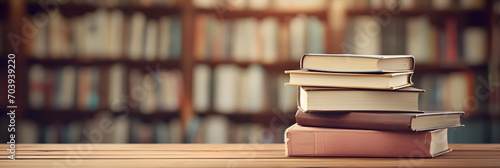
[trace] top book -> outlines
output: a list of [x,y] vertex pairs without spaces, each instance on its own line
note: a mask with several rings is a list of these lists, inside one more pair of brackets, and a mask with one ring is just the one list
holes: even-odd
[[385,73],[404,72],[408,72],[413,71],[415,66],[414,62],[414,56],[410,55],[365,55],[343,54],[317,54],[309,53],[302,56],[300,64],[300,69],[306,69],[312,71],[334,72],[355,73]]

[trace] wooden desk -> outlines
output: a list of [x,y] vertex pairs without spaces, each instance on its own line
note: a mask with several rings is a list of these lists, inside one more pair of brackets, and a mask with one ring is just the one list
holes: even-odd
[[11,168],[20,167],[32,168],[37,167],[49,167],[53,168],[64,167],[117,167],[121,168],[128,167],[139,167],[143,168],[156,167],[400,167],[404,168],[417,167],[500,167],[500,144],[449,144],[454,151],[439,157],[430,159],[386,158],[357,158],[335,157],[286,157],[284,151],[284,144],[16,144],[16,160],[7,160],[7,144],[0,144],[0,167],[7,167]]

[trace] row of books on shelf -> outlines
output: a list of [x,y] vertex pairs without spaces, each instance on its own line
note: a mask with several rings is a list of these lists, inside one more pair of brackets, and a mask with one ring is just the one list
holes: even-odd
[[460,9],[467,10],[479,10],[484,8],[486,4],[485,0],[436,0],[438,1],[432,0],[347,0],[347,5],[348,9],[384,9],[384,8],[388,9],[409,10],[422,8],[420,9],[428,9],[443,10],[450,9],[455,7],[459,7]]
[[[159,1],[151,0],[109,0],[105,1],[87,0],[73,0],[69,1],[64,2],[66,3],[60,2],[60,4],[84,5],[89,5],[103,7],[110,7],[131,6],[150,7],[153,6],[162,6],[169,7],[176,6],[182,1],[176,0],[163,0]],[[28,3],[37,4],[38,4],[38,0],[29,0]]]
[[292,112],[295,106],[297,90],[289,87],[283,86],[283,83],[289,79],[285,74],[279,74],[267,73],[262,66],[254,64],[245,68],[232,64],[225,64],[217,66],[213,69],[204,64],[199,64],[195,66],[193,74],[193,106],[195,110],[200,113],[204,113],[212,109],[219,113],[260,113],[270,109],[276,108],[283,112]]
[[[108,109],[112,111],[118,111],[123,110],[123,106],[128,106],[142,113],[148,114],[156,112],[173,112],[178,111],[182,102],[182,73],[177,70],[159,70],[145,71],[134,68],[129,69],[121,64],[114,64],[109,67],[89,66],[67,66],[51,68],[36,64],[29,67],[29,108],[35,109],[71,110],[76,109],[83,111],[94,111],[102,109]],[[275,107],[284,112],[290,112],[294,107],[296,90],[282,85],[288,78],[282,74],[267,74],[261,65],[251,65],[246,69],[233,64],[222,65],[212,68],[204,64],[197,64],[194,69],[193,86],[193,105],[195,110],[201,113],[213,110],[222,113],[232,113],[239,112],[258,113]]]
[[[217,9],[224,8],[227,10],[243,10],[247,9],[254,10],[264,10],[268,9],[281,10],[319,10],[324,9],[332,2],[325,0],[317,0],[313,1],[301,0],[229,0],[225,1],[213,0],[194,0],[193,3],[195,7],[202,8],[213,8]],[[485,0],[461,0],[457,1],[451,0],[441,0],[437,1],[425,0],[424,1],[418,0],[345,0],[346,6],[349,9],[393,9],[410,10],[420,8],[429,8],[439,10],[445,10],[457,6],[461,9],[468,10],[479,10],[484,8],[485,4]]]
[[239,62],[259,62],[270,63],[283,60],[293,60],[298,61],[303,53],[308,52],[322,53],[325,52],[325,47],[326,24],[315,16],[298,15],[286,21],[281,21],[275,17],[268,17],[261,19],[251,17],[232,19],[222,19],[216,15],[199,14],[195,18],[195,29],[194,56],[196,60],[229,60]]
[[198,8],[213,9],[230,12],[232,10],[320,10],[325,9],[328,4],[329,0],[316,0],[312,1],[302,0],[193,0],[193,5]]
[[442,23],[435,24],[426,16],[421,16],[405,18],[394,17],[385,25],[377,21],[376,17],[368,16],[358,16],[349,20],[347,25],[346,32],[345,41],[342,45],[342,49],[347,53],[368,54],[398,54],[405,53],[414,55],[416,59],[417,63],[446,63],[451,64],[455,63],[476,64],[485,63],[488,57],[487,46],[488,37],[487,31],[484,27],[474,26],[460,27],[456,18],[448,18]]
[[[215,115],[198,118],[192,120],[187,127],[186,132],[182,132],[181,123],[179,118],[175,118],[167,120],[144,121],[138,118],[130,117],[112,117],[104,113],[88,120],[81,120],[62,123],[63,122],[55,122],[48,124],[38,123],[27,119],[21,121],[17,127],[19,130],[18,141],[21,143],[185,143],[282,143],[285,126],[272,127],[272,129],[265,125],[257,123],[239,123],[230,121],[227,117]],[[99,128],[99,124],[103,119],[112,123],[105,129]]]
[[420,107],[424,109],[435,110],[446,110],[444,109],[452,110],[465,111],[467,115],[487,115],[496,116],[500,115],[499,111],[489,109],[490,91],[488,73],[483,70],[472,71],[470,70],[439,74],[415,75],[416,85],[427,90],[427,94],[422,94],[420,98]]
[[96,11],[87,13],[80,16],[66,17],[58,10],[53,10],[49,12],[50,18],[47,25],[32,28],[37,30],[32,40],[30,40],[28,49],[30,54],[39,59],[47,58],[70,58],[72,57],[98,59],[116,59],[120,58],[134,60],[175,60],[179,59],[182,53],[182,24],[180,16],[164,16],[153,19],[140,12],[135,12],[131,16],[127,16],[120,10],[97,9]]
[[[24,143],[183,143],[183,136],[180,119],[176,118],[168,120],[156,120],[151,122],[145,123],[141,119],[132,117],[114,117],[106,113],[102,113],[90,119],[58,122],[42,123],[28,119],[24,119],[18,124],[19,133],[19,142]],[[100,126],[103,120],[109,123],[107,128]]]
[[[165,111],[170,112],[177,111],[180,106],[182,80],[182,76],[178,70],[161,70],[146,72],[136,69],[131,69],[129,73],[123,64],[115,64],[109,67],[87,66],[78,67],[72,66],[67,66],[52,68],[34,64],[29,69],[29,108],[34,109],[69,110],[94,111],[104,109],[108,109],[115,112],[120,111],[125,107],[135,108],[144,113],[151,113],[157,111]],[[130,94],[126,95],[128,89]]]

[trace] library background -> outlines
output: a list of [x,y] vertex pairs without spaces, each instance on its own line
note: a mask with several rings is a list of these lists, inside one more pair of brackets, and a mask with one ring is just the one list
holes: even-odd
[[[419,97],[421,110],[451,110],[466,111],[461,122],[467,127],[449,130],[449,143],[500,143],[500,1],[496,0],[353,0],[110,0],[106,1],[90,0],[0,0],[0,31],[5,35],[12,33],[26,36],[18,51],[13,50],[6,35],[0,41],[0,54],[5,55],[16,52],[16,100],[19,106],[16,117],[16,138],[19,143],[274,143],[283,143],[284,130],[295,122],[297,87],[282,85],[289,80],[283,70],[298,69],[300,57],[305,53],[400,54],[414,54],[416,61],[414,81],[416,87],[428,90]],[[7,96],[0,96],[1,107],[7,106]],[[1,116],[1,125],[8,125],[8,119]],[[6,88],[7,80],[2,80],[0,88]],[[7,89],[0,89],[0,95],[7,95]],[[7,139],[7,132],[2,131],[0,137]],[[8,71],[2,70],[0,74],[5,77]]]

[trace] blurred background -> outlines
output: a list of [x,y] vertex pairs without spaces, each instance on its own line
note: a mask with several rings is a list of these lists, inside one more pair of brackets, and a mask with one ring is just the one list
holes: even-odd
[[[416,59],[414,84],[428,91],[420,95],[420,110],[458,110],[467,112],[462,121],[467,127],[449,130],[449,143],[500,143],[500,81],[499,77],[500,35],[500,1],[487,0],[237,0],[12,0],[0,0],[0,52],[4,57],[11,53],[16,53],[16,139],[22,143],[283,143],[283,130],[295,122],[297,87],[283,86],[288,79],[283,70],[299,68],[299,58],[305,53],[412,54]],[[9,121],[4,114],[0,119],[2,127],[7,127]],[[7,96],[0,96],[1,107],[7,106]],[[0,138],[7,140],[7,132],[1,131]],[[0,88],[6,88],[7,80],[2,80]],[[6,78],[7,70],[3,69],[0,75]],[[0,95],[7,95],[6,89],[0,89]],[[6,67],[6,59],[1,64]]]

